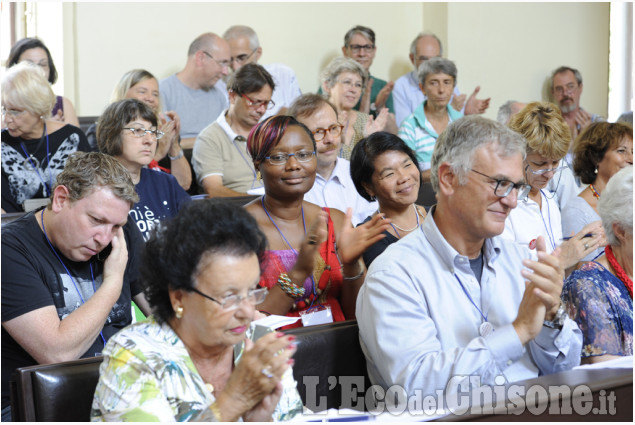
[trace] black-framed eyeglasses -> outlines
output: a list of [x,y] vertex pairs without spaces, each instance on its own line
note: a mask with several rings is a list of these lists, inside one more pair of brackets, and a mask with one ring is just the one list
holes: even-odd
[[235,57],[231,57],[230,62],[231,63],[236,62],[241,65],[244,63],[257,51],[258,47],[257,47],[250,52],[252,53],[246,54],[242,54],[238,55]]
[[528,194],[531,188],[531,186],[524,183],[515,183],[511,181],[504,179],[497,179],[475,170],[470,168],[470,171],[472,171],[487,178],[496,182],[496,185],[494,189],[494,192],[496,196],[503,198],[507,196],[511,193],[513,189],[517,189],[517,199],[524,199]]
[[135,136],[140,138],[145,136],[146,134],[150,134],[151,136],[157,140],[161,139],[164,134],[164,133],[158,130],[148,130],[142,127],[134,127],[130,128],[123,128],[123,130],[128,130],[132,132]]
[[220,66],[223,68],[227,68],[230,66],[231,62],[229,61],[219,61],[212,56],[212,55],[207,52],[203,50],[201,50],[203,53],[213,60]]
[[348,46],[349,49],[355,53],[359,53],[362,50],[366,50],[367,52],[371,52],[375,49],[375,45],[371,44],[362,45],[354,44],[353,44]]
[[264,158],[269,161],[270,164],[275,165],[282,165],[286,163],[290,157],[294,156],[298,162],[307,162],[311,160],[315,154],[315,151],[300,150],[294,153],[277,153]]
[[251,290],[244,296],[240,296],[233,294],[226,297],[221,300],[220,301],[208,295],[193,287],[190,290],[205,298],[217,303],[225,310],[233,310],[237,308],[243,300],[247,300],[252,305],[256,305],[262,303],[265,299],[268,292],[267,288],[260,288]]
[[337,123],[330,126],[326,129],[322,128],[318,128],[312,132],[314,136],[315,141],[320,141],[324,139],[327,133],[332,137],[339,137],[344,127],[342,124]]
[[263,101],[261,100],[254,100],[249,97],[246,95],[241,93],[240,95],[247,101],[248,106],[254,109],[258,109],[260,106],[264,105],[266,109],[270,110],[271,109],[275,106],[275,102],[272,100]]

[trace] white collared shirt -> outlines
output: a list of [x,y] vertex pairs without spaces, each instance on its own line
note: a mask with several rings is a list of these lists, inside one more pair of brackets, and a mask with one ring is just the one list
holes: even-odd
[[[372,383],[387,388],[395,384],[403,387],[409,396],[420,390],[424,396],[439,390],[445,392],[448,383],[454,375],[478,376],[482,385],[494,385],[497,376],[503,376],[506,382],[512,382],[569,369],[579,364],[582,336],[574,321],[567,319],[561,330],[544,327],[534,340],[523,346],[512,324],[517,317],[525,286],[521,273],[523,259],[529,258],[529,250],[498,237],[486,239],[483,248],[483,271],[480,284],[475,277],[468,258],[459,254],[446,240],[435,224],[433,207],[421,227],[390,246],[371,264],[357,299],[356,310],[361,346],[367,360],[368,373]],[[479,327],[484,319],[458,283],[458,278],[496,331],[485,337],[479,335]],[[456,393],[456,388],[448,388],[447,394]]]
[[347,208],[353,208],[353,213],[352,224],[355,226],[363,221],[377,210],[378,206],[377,201],[369,202],[362,198],[357,191],[350,175],[350,162],[342,158],[337,158],[335,166],[327,181],[320,174],[316,174],[315,182],[311,190],[304,195],[304,200],[313,203],[322,207],[334,208],[346,213]]

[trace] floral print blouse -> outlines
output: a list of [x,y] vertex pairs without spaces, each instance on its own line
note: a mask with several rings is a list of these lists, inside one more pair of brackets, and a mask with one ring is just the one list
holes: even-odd
[[[134,421],[138,422],[159,421],[163,422],[208,420],[214,420],[208,407],[215,399],[212,393],[208,391],[202,378],[197,371],[182,341],[167,323],[160,324],[151,317],[143,321],[130,325],[112,337],[103,351],[104,360],[100,367],[100,377],[95,392],[91,414],[91,421]],[[303,406],[290,368],[283,377],[283,393],[272,417],[274,421],[288,420],[302,413]],[[244,348],[242,341],[236,352],[235,364],[239,361]],[[248,332],[248,337],[252,336],[254,325]]]
[[568,314],[578,325],[583,334],[583,344],[581,356],[586,357],[608,354],[612,355],[629,356],[633,355],[633,300],[629,294],[623,282],[616,277],[597,262],[587,262],[579,269],[574,271],[565,281],[562,294],[562,299]]

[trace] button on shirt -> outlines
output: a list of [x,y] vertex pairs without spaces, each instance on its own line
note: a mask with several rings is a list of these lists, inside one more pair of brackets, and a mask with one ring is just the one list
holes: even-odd
[[[523,347],[513,326],[524,291],[524,280],[520,272],[523,268],[522,259],[529,258],[529,250],[497,237],[485,240],[483,252],[484,265],[480,286],[471,269],[468,258],[459,254],[444,238],[435,224],[433,207],[420,228],[390,246],[371,265],[358,296],[356,307],[361,346],[366,357],[369,376],[372,383],[387,388],[396,384],[402,386],[409,396],[419,389],[424,396],[442,389],[446,394],[457,393],[457,388],[447,384],[456,375],[477,375],[481,385],[494,385],[496,376],[503,376],[508,383],[569,369],[579,364],[582,336],[576,324],[568,318],[561,330],[544,327],[534,340]],[[478,332],[483,318],[461,287],[456,277],[458,277],[475,304],[480,308],[495,330],[485,338]]]
[[337,158],[335,166],[328,180],[325,180],[321,175],[316,174],[315,182],[311,190],[305,194],[304,200],[313,203],[322,207],[334,208],[346,213],[347,208],[353,208],[353,213],[352,224],[355,226],[363,221],[377,210],[378,206],[377,202],[369,202],[362,198],[357,191],[350,175],[350,162],[342,158]]

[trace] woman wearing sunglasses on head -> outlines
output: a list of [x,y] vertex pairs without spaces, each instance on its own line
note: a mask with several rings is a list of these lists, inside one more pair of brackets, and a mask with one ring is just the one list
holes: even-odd
[[147,165],[153,160],[157,146],[157,142],[164,134],[157,129],[158,121],[155,112],[144,103],[135,99],[125,99],[111,104],[106,109],[97,123],[97,138],[100,151],[115,157],[123,164],[130,174],[140,199],[138,203],[134,205],[130,212],[146,241],[149,237],[150,232],[161,220],[175,216],[183,204],[190,201],[190,197],[178,183],[174,177],[168,174],[148,169]]
[[588,224],[577,234],[563,239],[560,210],[553,193],[545,189],[551,178],[559,179],[562,158],[566,155],[570,142],[570,131],[557,106],[547,102],[532,102],[512,118],[509,124],[510,128],[523,136],[527,140],[526,157],[524,163],[524,180],[531,188],[526,197],[519,196],[517,207],[511,211],[505,223],[505,229],[502,236],[532,249],[536,248],[537,238],[543,236],[549,253],[559,247],[563,266],[569,271],[586,255],[605,243],[604,233],[600,221]]

